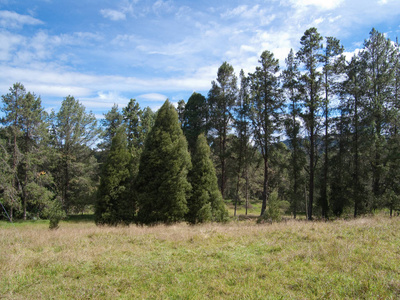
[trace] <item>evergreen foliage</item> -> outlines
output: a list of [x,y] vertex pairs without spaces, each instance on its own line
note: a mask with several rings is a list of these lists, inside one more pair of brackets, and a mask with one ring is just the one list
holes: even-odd
[[222,197],[221,193],[218,188],[218,184],[214,166],[210,158],[210,150],[205,135],[201,133],[198,137],[194,151],[192,154],[192,169],[189,173],[189,181],[192,186],[192,192],[190,197],[188,200],[188,206],[189,210],[186,217],[187,221],[193,224],[206,222],[209,221],[218,221],[216,222],[226,221],[228,216]]
[[167,100],[157,113],[155,123],[146,140],[144,149],[141,157],[137,181],[138,201],[138,210],[137,221],[141,224],[172,223],[184,220],[184,218],[188,210],[187,205],[187,197],[191,187],[187,179],[187,175],[191,166],[190,157],[187,147],[187,143],[179,123],[177,111],[169,101]]
[[117,129],[115,136],[112,141],[110,150],[106,161],[102,169],[100,183],[97,196],[97,200],[95,208],[95,222],[99,225],[107,224],[109,225],[128,224],[132,222],[135,210],[134,200],[130,188],[130,171],[129,166],[131,162],[127,144],[127,140],[125,132],[125,128],[122,126]]
[[188,142],[188,146],[191,153],[193,151],[196,145],[197,139],[200,134],[207,134],[207,128],[208,108],[206,99],[203,95],[194,92],[190,97],[185,105],[182,119],[183,120],[182,125],[183,131]]

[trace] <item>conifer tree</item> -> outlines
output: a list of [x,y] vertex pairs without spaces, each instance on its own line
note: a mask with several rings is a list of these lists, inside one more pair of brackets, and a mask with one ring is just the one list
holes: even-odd
[[289,175],[292,183],[291,196],[291,202],[293,217],[296,218],[300,200],[302,196],[300,184],[301,182],[301,172],[304,167],[305,159],[301,144],[301,138],[300,133],[301,125],[299,121],[301,111],[301,107],[300,103],[301,99],[301,94],[299,82],[300,74],[298,67],[298,61],[296,60],[292,48],[286,60],[286,68],[282,73],[283,86],[287,100],[288,115],[285,121],[285,130],[288,137],[288,142],[291,149],[291,162],[289,166],[290,171]]
[[129,169],[130,159],[130,154],[127,145],[127,140],[125,132],[125,128],[122,126],[118,128],[112,141],[110,150],[106,161],[102,169],[99,190],[95,210],[95,220],[96,224],[107,224],[109,225],[126,224],[132,223],[135,210],[134,201],[132,198],[130,191],[130,173]]
[[308,169],[309,177],[309,196],[307,216],[308,220],[312,220],[314,195],[315,182],[315,172],[317,160],[317,139],[319,131],[319,121],[318,116],[321,109],[321,103],[320,94],[322,86],[321,79],[321,74],[318,70],[322,37],[321,37],[316,28],[313,27],[305,31],[305,32],[300,41],[301,47],[297,53],[297,57],[304,67],[305,71],[300,79],[301,88],[303,89],[304,112],[302,116],[308,136],[308,143],[309,165]]
[[191,166],[190,157],[187,147],[187,142],[184,136],[178,120],[178,115],[176,110],[172,104],[167,100],[157,113],[155,123],[146,140],[144,149],[141,158],[137,180],[138,202],[138,212],[137,221],[142,224],[167,223],[173,223],[183,220],[188,210],[187,205],[187,197],[191,187],[187,179],[187,175]]
[[207,128],[207,116],[208,110],[206,98],[202,95],[198,93],[194,92],[188,100],[184,110],[182,127],[186,138],[187,138],[189,150],[192,151],[195,147],[198,136],[202,133],[206,134]]
[[277,133],[281,124],[281,111],[283,107],[283,103],[279,86],[279,79],[277,75],[279,68],[279,61],[275,59],[273,53],[265,50],[261,55],[259,62],[261,66],[257,67],[255,73],[250,74],[251,90],[252,95],[251,100],[251,112],[250,116],[252,123],[252,130],[255,142],[259,148],[263,158],[264,164],[264,170],[263,189],[261,215],[262,216],[266,210],[268,199],[270,192],[270,173],[271,145],[275,139],[274,134]]
[[229,131],[230,131],[233,118],[232,109],[236,103],[237,93],[237,79],[232,66],[226,62],[225,62],[219,67],[216,81],[212,81],[212,87],[209,92],[208,97],[208,101],[210,112],[210,129],[215,132],[215,143],[220,164],[220,189],[223,197],[225,197],[227,182],[227,162],[229,157],[228,140]]
[[196,146],[192,155],[192,169],[189,174],[189,180],[192,186],[192,191],[191,196],[188,201],[188,205],[189,211],[187,215],[187,221],[193,224],[211,221],[215,221],[220,222],[226,220],[228,215],[220,192],[218,188],[218,184],[214,166],[210,158],[210,150],[205,135],[201,134],[197,139]]

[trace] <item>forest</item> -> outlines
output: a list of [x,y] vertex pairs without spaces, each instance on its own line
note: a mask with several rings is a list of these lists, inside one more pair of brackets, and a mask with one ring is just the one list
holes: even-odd
[[23,83],[15,83],[6,95],[2,95],[0,138],[0,186],[1,218],[5,220],[49,218],[51,227],[56,228],[59,221],[69,214],[92,212],[98,225],[174,223],[184,221],[193,224],[212,221],[222,222],[228,220],[226,205],[232,205],[235,217],[239,208],[245,208],[245,215],[252,203],[261,203],[260,219],[277,221],[282,213],[295,218],[303,216],[310,220],[362,215],[381,209],[388,209],[391,215],[400,209],[400,104],[399,100],[400,60],[399,44],[386,38],[384,34],[372,29],[362,48],[349,59],[344,56],[345,49],[335,37],[322,37],[315,27],[304,31],[297,53],[292,49],[282,65],[269,50],[263,52],[253,73],[235,72],[234,67],[227,62],[222,63],[207,95],[195,93],[186,101],[180,100],[176,108],[167,100],[157,112],[141,107],[134,98],[123,109],[115,105],[99,120],[71,95],[62,100],[60,111],[46,112],[38,95],[25,90]]

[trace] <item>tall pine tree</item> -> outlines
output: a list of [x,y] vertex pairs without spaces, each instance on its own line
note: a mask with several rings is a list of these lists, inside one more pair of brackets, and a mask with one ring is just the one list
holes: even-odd
[[105,163],[102,169],[100,182],[95,209],[95,220],[96,224],[106,224],[111,225],[124,224],[128,224],[133,221],[135,210],[135,205],[130,186],[130,155],[127,144],[127,139],[124,126],[120,126],[117,130],[111,144],[111,147]]
[[197,140],[195,148],[192,154],[192,169],[189,174],[189,180],[192,186],[192,191],[191,196],[188,201],[188,206],[189,210],[187,216],[187,221],[193,224],[211,221],[216,221],[220,222],[226,220],[228,216],[221,194],[218,188],[218,184],[214,166],[210,158],[210,150],[205,136],[202,133]]
[[177,111],[171,103],[167,100],[157,113],[155,123],[146,140],[144,149],[141,157],[137,182],[138,200],[138,212],[137,221],[142,224],[167,223],[173,223],[183,220],[188,210],[187,205],[187,197],[191,187],[187,179],[187,175],[191,166],[190,155],[187,148],[187,143],[179,123]]

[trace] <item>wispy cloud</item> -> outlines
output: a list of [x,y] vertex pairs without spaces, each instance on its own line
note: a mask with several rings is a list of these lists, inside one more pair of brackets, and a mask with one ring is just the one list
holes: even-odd
[[318,8],[322,10],[331,10],[336,8],[340,6],[344,1],[345,0],[322,0],[324,1],[318,0],[290,0],[294,5],[299,7],[312,6]]
[[15,12],[6,10],[2,10],[1,12],[0,10],[0,26],[4,28],[21,28],[25,25],[36,25],[45,24],[40,20],[35,18],[29,15],[22,15]]
[[100,14],[101,13],[103,17],[107,18],[113,21],[125,20],[126,18],[126,13],[121,11],[110,9],[104,9],[100,10]]

